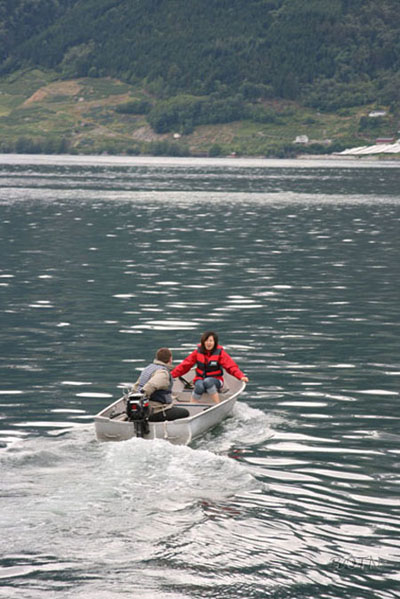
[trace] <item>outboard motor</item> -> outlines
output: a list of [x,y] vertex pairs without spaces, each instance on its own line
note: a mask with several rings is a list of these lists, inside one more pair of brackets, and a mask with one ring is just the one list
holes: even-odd
[[133,393],[127,396],[126,411],[128,419],[134,423],[136,437],[143,437],[144,435],[149,433],[149,426],[148,421],[150,414],[150,408],[148,399],[141,393]]

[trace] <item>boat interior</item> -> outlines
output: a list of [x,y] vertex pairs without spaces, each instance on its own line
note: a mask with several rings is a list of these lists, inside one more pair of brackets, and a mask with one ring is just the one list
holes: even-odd
[[[208,396],[204,395],[204,400],[195,402],[191,401],[191,387],[183,387],[173,391],[173,397],[177,406],[184,407],[189,411],[190,416],[193,416],[218,404],[208,401]],[[127,421],[126,406],[126,398],[122,396],[119,400],[104,410],[100,415],[104,417],[119,421]],[[219,396],[221,402],[229,398],[232,394],[229,388],[225,387],[220,391]]]

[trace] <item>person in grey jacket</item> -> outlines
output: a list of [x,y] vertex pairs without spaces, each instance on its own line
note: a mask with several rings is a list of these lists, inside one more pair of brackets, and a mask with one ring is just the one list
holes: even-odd
[[154,361],[144,368],[134,386],[134,390],[141,392],[148,398],[151,410],[150,421],[156,421],[173,420],[181,418],[188,417],[189,413],[187,409],[174,405],[172,395],[173,379],[171,375],[172,365],[172,352],[167,348],[161,348],[157,350]]

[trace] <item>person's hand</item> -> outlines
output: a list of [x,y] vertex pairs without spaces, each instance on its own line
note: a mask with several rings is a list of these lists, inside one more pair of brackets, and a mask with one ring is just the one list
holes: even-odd
[[249,380],[247,376],[245,376],[241,378],[241,381],[247,383],[249,382]]

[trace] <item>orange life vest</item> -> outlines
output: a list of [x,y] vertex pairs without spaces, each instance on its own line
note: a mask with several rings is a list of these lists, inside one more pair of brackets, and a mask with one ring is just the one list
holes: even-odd
[[220,364],[220,359],[223,347],[219,345],[212,350],[211,354],[205,352],[200,344],[198,347],[197,354],[196,379],[200,378],[203,379],[207,377],[213,377],[221,380],[223,377],[223,370]]

